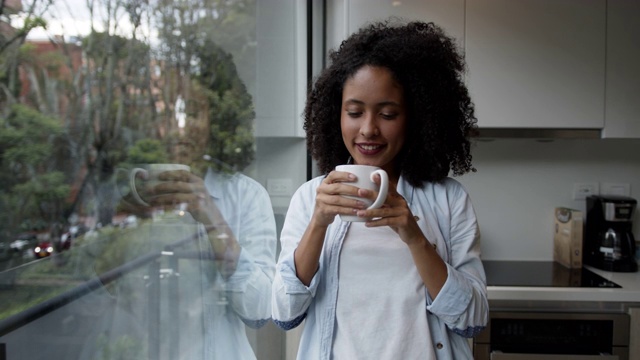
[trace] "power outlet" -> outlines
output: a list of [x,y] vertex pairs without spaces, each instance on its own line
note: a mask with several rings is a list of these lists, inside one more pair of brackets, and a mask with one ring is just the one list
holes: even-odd
[[267,189],[268,193],[272,196],[290,196],[292,193],[292,179],[285,178],[281,179],[267,179]]
[[573,188],[573,200],[584,200],[587,196],[594,195],[599,195],[599,183],[595,182],[589,182],[587,183],[574,183]]

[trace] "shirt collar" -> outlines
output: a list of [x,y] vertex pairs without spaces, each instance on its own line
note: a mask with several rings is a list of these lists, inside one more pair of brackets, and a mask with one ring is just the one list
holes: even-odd
[[220,185],[229,180],[229,175],[216,171],[209,167],[206,174],[204,179],[204,183],[205,187],[211,196],[217,199],[219,199],[223,196],[222,192],[225,190]]

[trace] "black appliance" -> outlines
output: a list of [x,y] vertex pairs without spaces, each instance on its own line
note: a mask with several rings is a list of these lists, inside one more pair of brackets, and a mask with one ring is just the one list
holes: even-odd
[[575,269],[570,269],[556,262],[550,261],[483,261],[488,286],[517,286],[540,287],[567,287],[598,288],[622,288],[619,285],[607,279],[584,267]]
[[629,360],[630,319],[628,314],[598,313],[591,313],[491,311],[488,326],[474,338],[474,360],[534,360],[561,360],[583,360],[587,359],[600,360]]
[[617,272],[636,272],[638,268],[635,258],[636,249],[634,236],[632,232],[633,218],[637,202],[634,198],[610,195],[606,196],[591,195],[586,198],[586,217],[584,230],[583,253],[583,263],[603,270]]

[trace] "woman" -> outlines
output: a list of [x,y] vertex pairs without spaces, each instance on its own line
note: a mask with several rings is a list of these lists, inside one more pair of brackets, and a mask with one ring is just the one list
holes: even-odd
[[[480,259],[479,232],[474,211],[466,191],[458,182],[448,177],[449,172],[460,175],[472,170],[469,137],[476,123],[472,104],[462,78],[465,64],[451,39],[432,23],[413,22],[403,26],[385,22],[369,25],[345,40],[337,51],[330,53],[331,64],[319,77],[307,100],[305,115],[308,148],[324,174],[302,185],[293,196],[281,235],[282,247],[273,288],[273,320],[283,329],[292,329],[305,320],[298,359],[471,359],[472,355],[466,339],[484,329],[488,316],[485,276]],[[350,161],[356,164],[377,166],[388,172],[390,184],[385,206],[367,211],[363,202],[343,197],[349,195],[375,200],[377,192],[351,186],[352,174],[332,170],[338,165]],[[343,223],[338,214],[373,218],[366,222]]]

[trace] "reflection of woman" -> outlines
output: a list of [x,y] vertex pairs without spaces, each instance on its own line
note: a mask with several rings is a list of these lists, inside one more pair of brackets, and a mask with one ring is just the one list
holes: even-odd
[[[298,359],[472,359],[466,338],[474,335],[486,325],[488,309],[484,271],[479,256],[479,232],[474,211],[467,193],[459,183],[447,177],[450,170],[457,175],[472,170],[469,137],[475,126],[473,107],[462,79],[464,64],[452,41],[435,25],[415,22],[403,26],[386,23],[372,24],[350,37],[330,56],[331,64],[319,77],[307,101],[304,120],[309,149],[325,175],[311,180],[299,188],[292,199],[281,236],[282,247],[273,288],[273,319],[283,329],[290,329],[305,321]],[[342,197],[349,194],[374,199],[377,193],[349,185],[350,174],[331,170],[348,159],[356,164],[375,165],[385,169],[392,184],[385,204],[381,209],[365,210],[362,202]],[[373,221],[348,223],[342,221],[337,214],[355,214]]]
[[[216,172],[210,169],[204,179],[205,190],[213,202],[204,210],[215,217],[216,231],[207,233],[209,240],[215,236],[222,244],[212,243],[212,249],[223,261],[215,281],[223,285],[228,302],[227,309],[219,316],[205,317],[205,321],[211,320],[211,324],[205,324],[205,359],[250,359],[255,357],[247,339],[243,323],[253,328],[262,327],[270,317],[270,294],[275,265],[276,239],[275,221],[269,196],[266,190],[256,181],[240,173],[232,174]],[[214,308],[213,316],[221,301],[214,298],[205,298],[204,303]]]
[[[173,244],[180,240],[194,237],[194,241],[175,249],[175,253],[162,260],[164,264],[172,259],[180,261],[177,283],[179,287],[172,287],[169,280],[160,281],[163,292],[159,301],[163,306],[170,305],[173,298],[179,298],[179,308],[169,308],[152,327],[162,329],[162,334],[178,333],[181,359],[256,359],[247,337],[245,327],[258,328],[267,323],[271,315],[271,286],[275,270],[276,230],[272,207],[268,193],[258,182],[240,173],[219,172],[210,168],[203,178],[185,170],[169,171],[157,175],[160,181],[146,186],[142,180],[139,191],[142,199],[152,206],[142,210],[149,212],[151,208],[166,208],[167,212],[162,216],[141,222],[136,228],[127,229],[127,241],[120,242],[130,248],[144,243],[136,255],[127,253],[127,257],[136,258],[151,252],[166,251],[165,246]],[[120,295],[113,317],[116,322],[143,323],[141,319],[126,315],[118,316],[131,306],[122,306]],[[128,289],[127,296],[133,300],[146,299],[146,289],[142,286]],[[178,254],[194,249],[200,250],[201,258],[186,257],[182,259]],[[170,211],[179,203],[188,213],[181,216]],[[170,323],[169,314],[179,312],[176,323]],[[119,338],[107,340],[107,345],[112,346]],[[164,337],[158,340],[163,344],[169,341]]]
[[275,221],[269,196],[265,189],[256,181],[240,173],[231,174],[219,172],[209,169],[204,179],[190,173],[176,172],[164,174],[165,180],[176,180],[155,186],[152,205],[187,203],[187,210],[199,224],[205,225],[206,237],[217,267],[204,270],[208,276],[202,301],[204,322],[204,359],[250,359],[255,358],[245,333],[243,323],[254,328],[262,327],[270,317],[270,296],[275,264],[276,238]]

